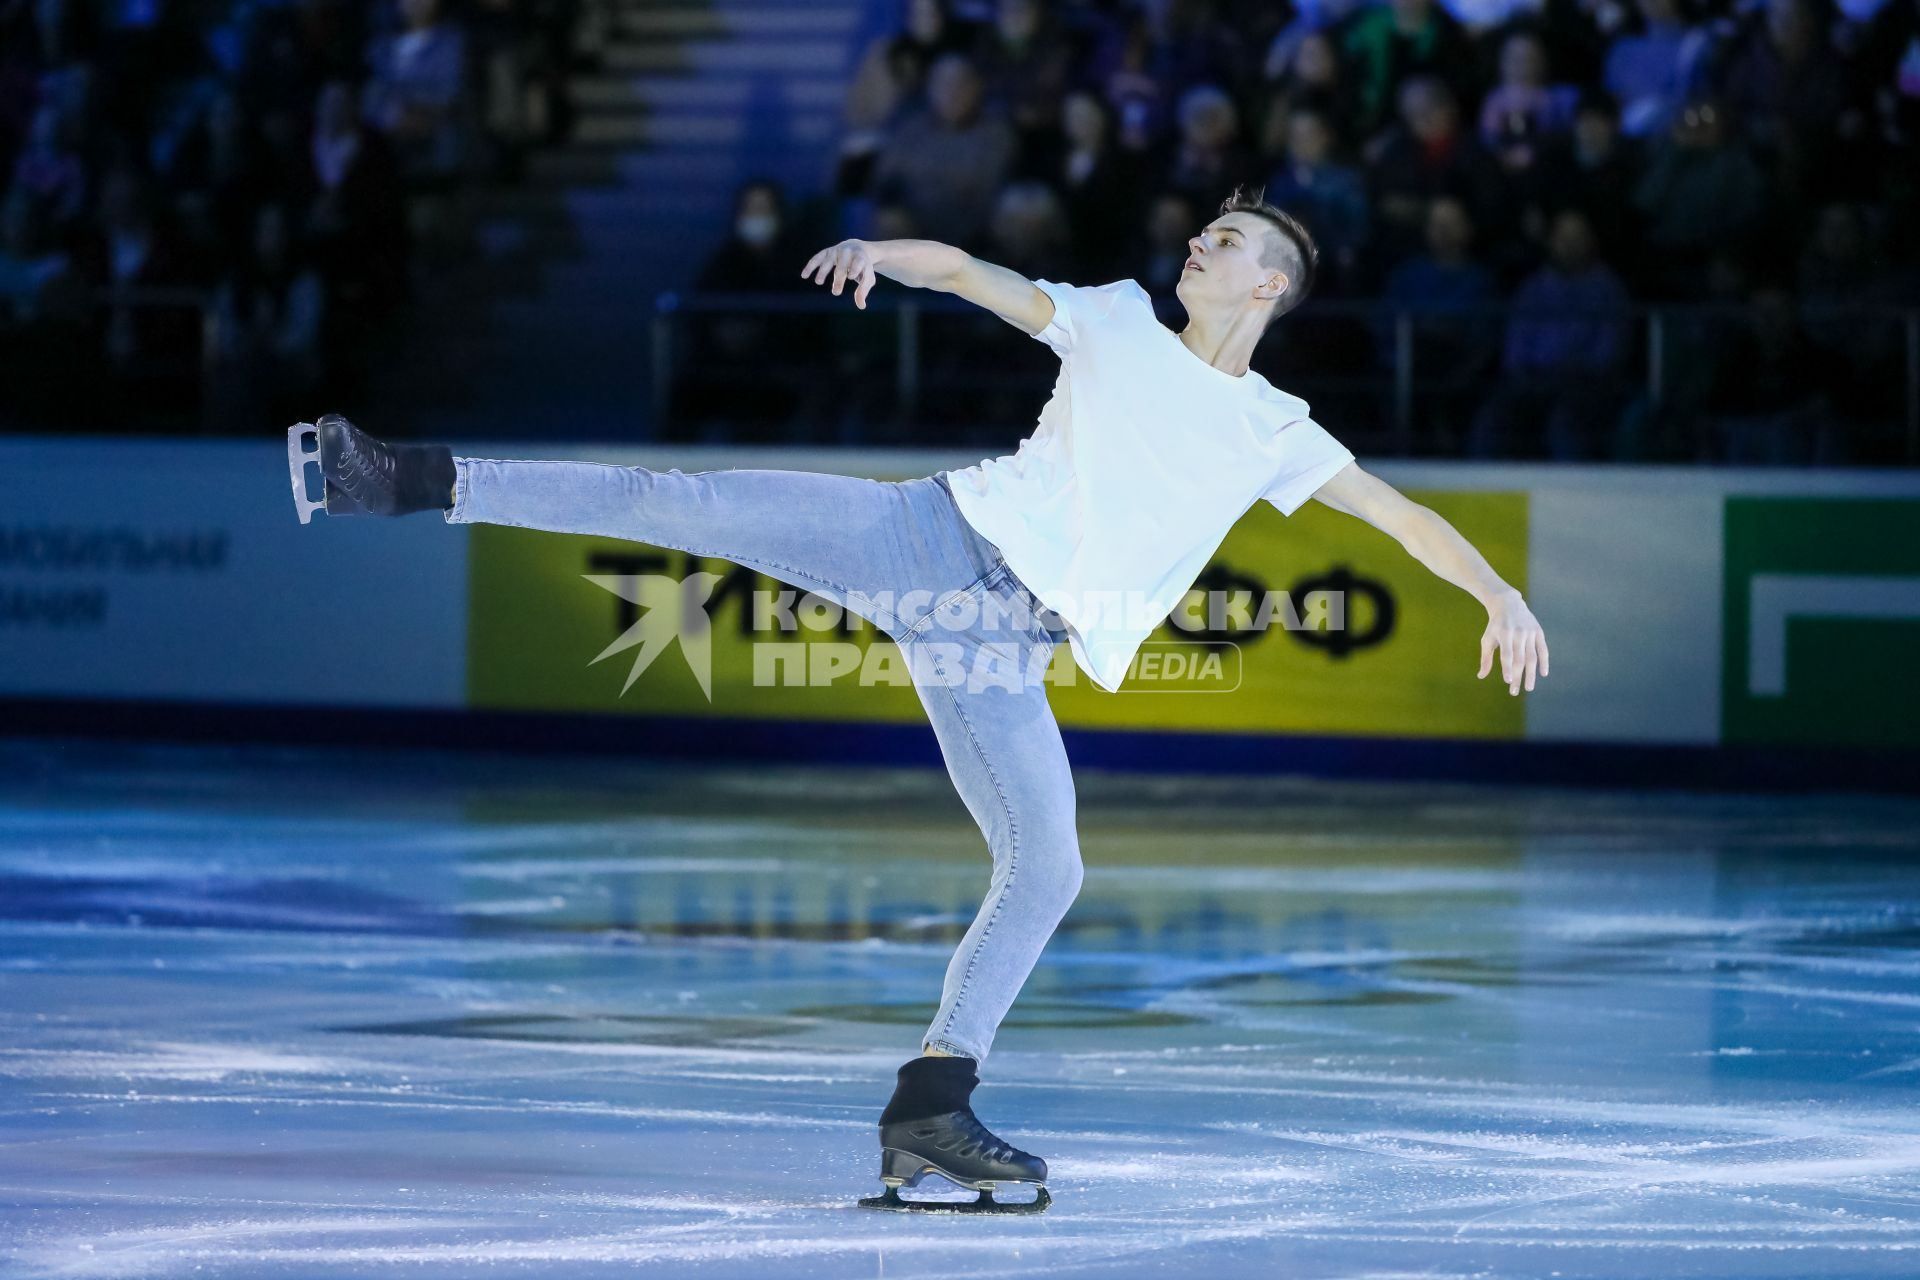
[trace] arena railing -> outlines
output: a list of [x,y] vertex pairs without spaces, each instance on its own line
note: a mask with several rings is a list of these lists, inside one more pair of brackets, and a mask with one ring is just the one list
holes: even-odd
[[[1435,438],[1435,421],[1469,416],[1514,378],[1501,367],[1509,322],[1621,325],[1625,342],[1613,376],[1625,413],[1642,419],[1647,430],[1689,433],[1712,391],[1701,356],[1718,344],[1752,341],[1765,316],[1754,304],[1637,304],[1620,313],[1546,313],[1505,303],[1410,308],[1378,300],[1318,299],[1281,322],[1256,356],[1254,368],[1308,400],[1324,423],[1341,422],[1351,437],[1371,450],[1403,455],[1450,451]],[[655,435],[687,430],[680,393],[712,353],[702,353],[701,325],[748,318],[786,333],[748,354],[769,377],[795,336],[828,360],[810,375],[830,383],[851,356],[861,377],[886,376],[891,393],[877,416],[909,424],[920,418],[937,383],[940,344],[968,322],[990,333],[1003,322],[963,302],[945,296],[882,291],[856,312],[846,294],[661,293],[656,299],[650,346]],[[1823,410],[1873,445],[1854,461],[1920,464],[1920,307],[1804,304],[1792,307],[1789,320],[1811,356],[1829,364]],[[986,388],[1003,387],[1018,353],[986,341],[970,375]],[[757,376],[736,354],[719,365],[724,380],[738,385]],[[1037,364],[1024,380],[1036,412],[1052,376]],[[1162,319],[1178,324],[1179,307],[1162,306]],[[938,390],[968,394],[951,376]],[[938,338],[927,331],[935,324],[949,326]]]

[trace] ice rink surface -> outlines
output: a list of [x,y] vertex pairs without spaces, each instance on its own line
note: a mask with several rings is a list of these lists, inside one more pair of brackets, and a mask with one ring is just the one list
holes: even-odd
[[892,1216],[853,1207],[877,1189],[876,1115],[933,1009],[947,956],[985,887],[988,857],[944,776],[929,771],[683,766],[547,759],[9,744],[0,762],[0,1276],[37,1277],[1037,1277],[1913,1277],[1920,1268],[1920,804],[1899,799],[1720,797],[1081,773],[1086,888],[1001,1034],[974,1102],[988,1126],[1052,1162],[1055,1208],[1038,1218]]

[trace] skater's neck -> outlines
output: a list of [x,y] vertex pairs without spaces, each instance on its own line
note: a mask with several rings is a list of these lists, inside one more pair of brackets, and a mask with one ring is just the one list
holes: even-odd
[[1187,326],[1177,334],[1180,340],[1195,356],[1229,376],[1243,377],[1249,369],[1251,356],[1266,325],[1265,309],[1237,308],[1229,313],[1214,314],[1196,310],[1190,312]]

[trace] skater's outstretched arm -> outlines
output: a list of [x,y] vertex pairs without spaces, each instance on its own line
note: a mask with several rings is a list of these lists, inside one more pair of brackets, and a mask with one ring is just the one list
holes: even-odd
[[910,286],[952,293],[990,311],[1029,334],[1036,335],[1051,321],[1054,302],[1028,279],[1014,271],[978,259],[960,249],[935,241],[907,239],[880,241],[849,239],[817,252],[800,273],[819,285],[831,282],[832,293],[838,297],[847,281],[855,283],[854,303],[863,309],[877,274]]
[[1483,556],[1443,517],[1408,497],[1351,461],[1312,495],[1326,506],[1364,520],[1391,535],[1435,574],[1471,593],[1488,610],[1489,622],[1481,638],[1479,679],[1489,674],[1495,649],[1500,651],[1502,678],[1513,694],[1534,689],[1536,676],[1547,676],[1549,654],[1543,631],[1519,592],[1500,578]]

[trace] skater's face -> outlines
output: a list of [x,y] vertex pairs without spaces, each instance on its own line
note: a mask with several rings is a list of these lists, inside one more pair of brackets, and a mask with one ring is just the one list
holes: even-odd
[[1285,272],[1262,261],[1272,253],[1268,237],[1278,235],[1265,220],[1250,214],[1237,212],[1221,215],[1188,241],[1189,255],[1175,293],[1191,314],[1197,309],[1231,309],[1255,300],[1271,300],[1282,295],[1288,282]]

